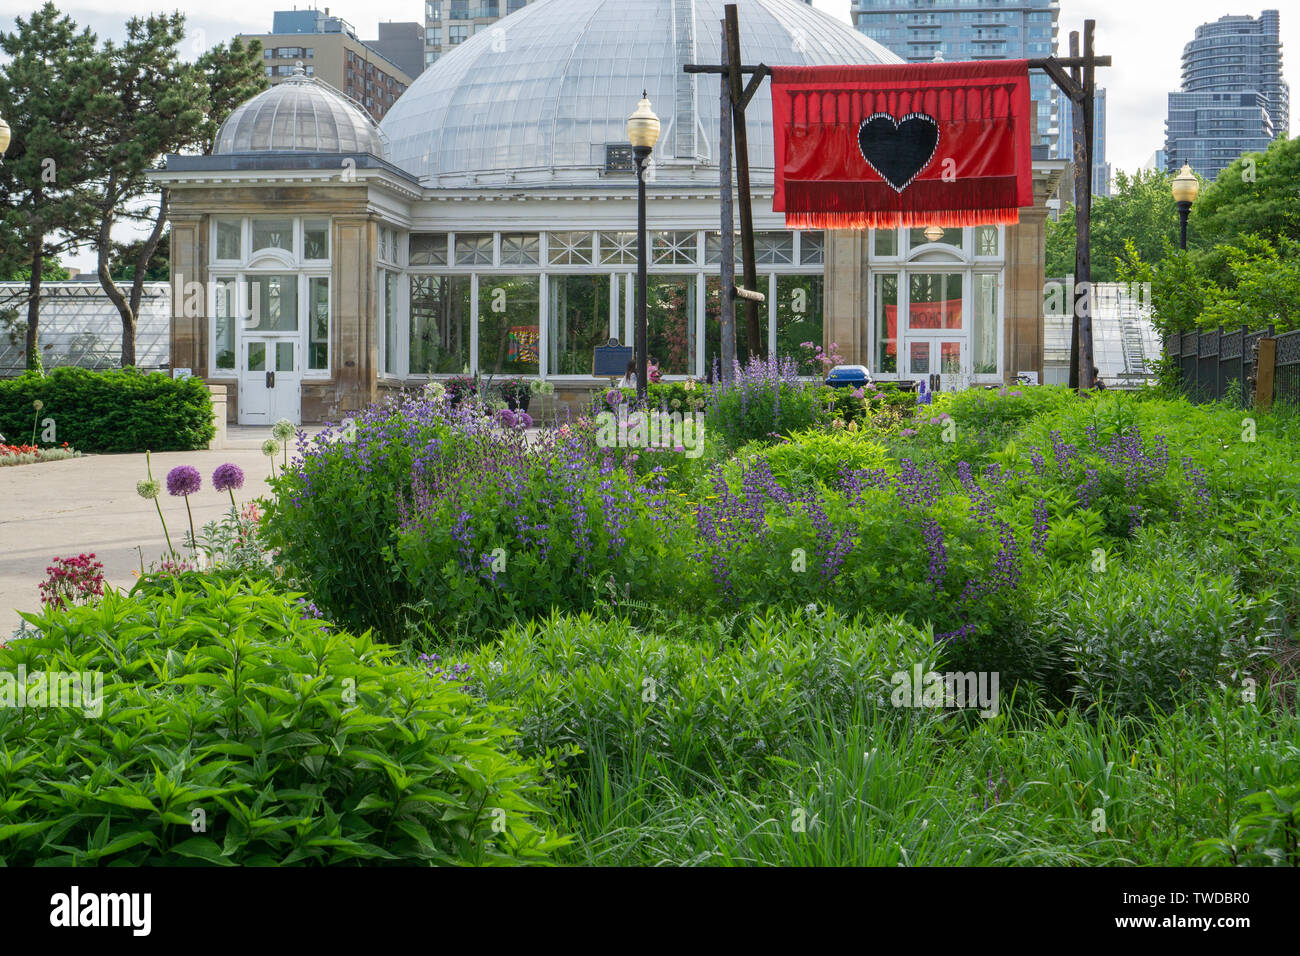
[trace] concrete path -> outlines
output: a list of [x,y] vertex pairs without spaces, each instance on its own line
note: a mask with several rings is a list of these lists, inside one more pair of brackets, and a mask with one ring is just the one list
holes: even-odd
[[[0,468],[0,644],[6,640],[20,621],[16,610],[39,611],[39,586],[52,559],[92,552],[103,565],[106,584],[125,589],[132,587],[142,559],[146,568],[166,552],[166,544],[153,502],[138,497],[135,484],[147,474],[144,454],[87,456],[77,459]],[[203,489],[190,499],[196,529],[225,515],[230,505],[229,495],[212,489],[211,474],[218,465],[231,461],[243,469],[247,480],[235,497],[240,504],[269,493],[270,464],[259,447],[270,434],[269,427],[230,426],[224,449],[152,454],[152,476],[165,483],[159,499],[177,550],[189,525],[183,500],[166,495],[165,476],[173,466],[193,464],[203,476]],[[313,435],[319,428],[306,428]]]

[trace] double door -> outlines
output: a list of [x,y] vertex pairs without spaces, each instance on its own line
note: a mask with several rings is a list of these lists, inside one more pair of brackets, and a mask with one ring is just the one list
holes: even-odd
[[272,424],[282,418],[300,424],[302,363],[300,342],[297,336],[258,336],[245,334],[243,341],[240,369],[239,400],[239,420],[241,424]]
[[904,353],[907,361],[902,377],[926,382],[927,389],[936,385],[943,391],[958,390],[969,386],[971,377],[968,342],[964,335],[922,334],[911,332],[907,335]]

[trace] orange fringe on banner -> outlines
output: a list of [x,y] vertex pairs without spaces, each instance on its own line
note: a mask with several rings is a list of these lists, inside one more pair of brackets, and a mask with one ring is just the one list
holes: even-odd
[[791,229],[815,229],[852,230],[890,228],[921,228],[931,226],[946,228],[998,224],[1014,225],[1019,223],[1019,208],[1003,209],[933,211],[929,212],[886,210],[850,212],[792,212],[786,214],[786,228]]

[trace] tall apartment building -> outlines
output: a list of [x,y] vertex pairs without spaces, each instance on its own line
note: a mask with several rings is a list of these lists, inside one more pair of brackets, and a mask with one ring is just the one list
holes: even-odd
[[1273,139],[1290,133],[1289,86],[1284,80],[1279,12],[1265,9],[1258,18],[1234,14],[1198,27],[1183,52],[1181,91],[1169,93],[1165,151],[1168,171],[1175,171],[1186,163],[1211,180],[1244,152],[1264,150]]
[[[939,54],[946,60],[1012,59],[1049,56],[1056,53],[1059,30],[1059,0],[872,0],[852,0],[851,14],[855,27],[910,62],[930,62]],[[1070,159],[1061,131],[1069,125],[1068,105],[1046,73],[1036,72],[1031,77],[1031,95],[1038,107],[1039,142],[1048,145],[1051,157]]]
[[421,23],[414,21],[408,22],[379,22],[377,39],[364,41],[371,48],[395,64],[404,72],[413,78],[417,77],[424,69],[424,29]]
[[331,85],[359,104],[378,122],[396,100],[409,86],[414,78],[388,58],[359,39],[353,26],[342,18],[330,16],[328,6],[322,10],[311,9],[273,12],[273,30],[267,34],[240,34],[244,42],[255,39],[262,43],[266,77],[273,86],[293,73],[300,61],[306,72]]
[[475,33],[489,26],[501,18],[526,6],[532,0],[425,0],[425,66],[436,62],[442,54],[463,42]]

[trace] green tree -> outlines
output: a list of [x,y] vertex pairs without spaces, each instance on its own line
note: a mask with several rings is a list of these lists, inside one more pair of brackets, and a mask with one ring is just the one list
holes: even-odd
[[[205,117],[206,89],[201,70],[180,58],[179,45],[184,37],[184,15],[177,13],[130,19],[126,26],[126,39],[120,46],[110,41],[92,61],[98,89],[90,105],[90,114],[97,136],[85,160],[88,176],[96,191],[94,223],[82,236],[97,248],[97,275],[106,294],[120,313],[122,328],[122,367],[135,365],[135,332],[148,264],[161,239],[166,223],[168,193],[163,190],[156,205],[147,201],[155,189],[146,176],[160,156],[192,145],[200,138]],[[130,287],[124,293],[112,275],[114,253],[113,230],[120,222],[147,225],[150,230],[139,246],[132,268]]]
[[[146,239],[142,238],[126,243],[114,242],[110,274],[116,282],[133,282]],[[169,232],[165,230],[146,262],[144,281],[167,281],[170,277],[170,259]]]
[[268,87],[264,72],[261,42],[255,39],[245,45],[237,36],[229,45],[219,44],[199,57],[196,64],[203,75],[208,91],[206,110],[199,136],[198,147],[205,156],[213,154],[217,134],[221,125],[234,109]]
[[1239,328],[1243,326],[1257,329],[1271,325],[1280,333],[1300,328],[1300,242],[1283,235],[1270,240],[1257,235],[1245,236],[1236,246],[1222,247],[1232,279],[1231,284],[1208,301],[1200,316],[1199,325],[1205,328]]
[[[42,282],[51,281],[63,281],[70,279],[70,271],[56,259],[47,256],[42,263]],[[10,265],[6,271],[0,272],[0,281],[29,281],[31,277],[31,267],[29,263],[20,265]]]
[[[1128,174],[1122,171],[1117,174],[1111,197],[1094,197],[1091,224],[1091,266],[1093,282],[1119,281],[1120,263],[1129,261],[1127,248],[1130,243],[1141,261],[1152,263],[1160,261],[1178,243],[1178,215],[1166,173],[1157,170]],[[1056,222],[1048,222],[1046,274],[1050,277],[1062,277],[1074,273],[1076,239],[1075,206],[1070,203]]]
[[1278,139],[1263,153],[1246,153],[1221,172],[1217,179],[1205,188],[1193,207],[1189,230],[1192,236],[1205,245],[1221,244],[1235,245],[1242,236],[1255,235],[1271,241],[1283,236],[1300,241],[1300,139]]
[[12,141],[0,173],[0,271],[10,275],[25,267],[28,283],[25,352],[28,369],[40,369],[39,330],[41,284],[46,276],[45,262],[74,247],[94,214],[81,176],[90,136],[87,106],[94,93],[94,78],[89,66],[95,54],[96,36],[87,29],[78,32],[75,22],[48,2],[26,20],[17,16],[13,33],[0,32],[0,49],[8,60],[0,64],[0,111],[12,128]]

